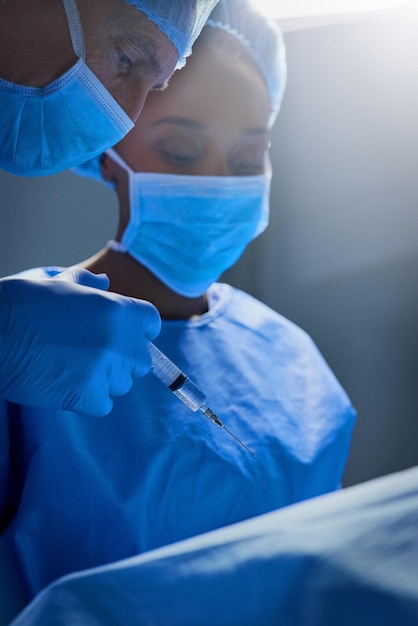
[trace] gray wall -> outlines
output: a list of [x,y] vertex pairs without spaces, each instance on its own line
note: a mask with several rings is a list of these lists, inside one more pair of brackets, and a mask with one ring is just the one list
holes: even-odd
[[[393,18],[328,27],[287,34],[289,81],[282,110],[274,130],[272,156],[274,172],[271,225],[264,235],[251,245],[239,263],[225,275],[230,282],[250,292],[309,331],[354,402],[359,414],[344,483],[348,485],[417,464],[418,297],[416,281],[418,262],[417,238],[418,228],[418,13],[405,9],[393,13]],[[6,275],[27,267],[43,264],[71,264],[94,253],[114,232],[117,209],[111,190],[69,173],[43,179],[21,179],[0,172],[1,208],[0,223],[0,275]]]

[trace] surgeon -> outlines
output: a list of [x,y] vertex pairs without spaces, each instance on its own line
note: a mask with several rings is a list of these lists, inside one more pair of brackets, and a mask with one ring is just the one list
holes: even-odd
[[[210,406],[229,429],[257,455],[256,459],[201,414],[194,414],[151,373],[135,380],[128,395],[115,399],[111,413],[99,420],[69,411],[54,411],[16,404],[0,404],[2,501],[3,536],[18,563],[29,599],[60,576],[135,555],[340,488],[354,420],[352,405],[310,338],[302,330],[245,293],[217,281],[221,273],[241,256],[248,243],[268,225],[271,171],[268,153],[270,130],[280,106],[286,78],[284,43],[278,28],[246,0],[221,0],[202,32],[185,67],[174,75],[167,90],[150,94],[135,128],[112,150],[83,167],[84,173],[95,176],[115,188],[119,203],[119,223],[115,239],[93,257],[79,264],[79,269],[108,274],[112,293],[151,301],[163,317],[162,330],[154,343],[206,392]],[[15,280],[61,275],[61,267],[31,269]]]
[[[149,91],[163,88],[175,68],[181,67],[216,0],[77,0],[50,1],[4,0],[0,4],[0,168],[17,175],[38,176],[58,172],[94,156],[119,141],[134,125]],[[109,283],[107,276],[94,276],[86,271],[75,270],[56,278],[25,280],[0,280],[0,396],[10,401],[53,409],[65,409],[100,416],[110,412],[114,397],[128,392],[133,379],[149,371],[150,360],[145,341],[159,333],[160,318],[156,309],[148,303],[104,293]]]
[[40,0],[35,3],[25,0],[3,0],[0,4],[0,108],[2,115],[0,126],[0,168],[17,175],[39,176],[58,172],[85,161],[115,144],[132,128],[150,91],[162,88],[175,69],[182,66],[216,0],[127,0]]

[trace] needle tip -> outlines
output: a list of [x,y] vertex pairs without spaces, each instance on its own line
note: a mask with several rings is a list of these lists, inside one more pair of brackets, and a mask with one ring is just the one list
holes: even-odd
[[223,425],[223,429],[241,445],[245,450],[255,458],[257,458],[256,454],[252,451],[240,440],[227,428],[224,426]]
[[257,458],[256,454],[253,452],[241,441],[229,429],[225,427],[223,423],[211,409],[205,406],[202,410],[205,416],[209,418],[213,423],[222,428],[242,446],[253,458]]

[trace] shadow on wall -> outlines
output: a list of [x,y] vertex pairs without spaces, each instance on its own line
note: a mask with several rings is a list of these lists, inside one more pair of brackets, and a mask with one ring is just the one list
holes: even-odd
[[417,397],[418,367],[418,178],[418,12],[398,11],[396,19],[337,26],[287,35],[289,82],[283,106],[274,130],[272,154],[274,178],[271,224],[268,230],[252,244],[238,264],[224,278],[248,291],[300,325],[311,334],[359,411],[344,482],[346,486],[418,464],[418,404]]
[[[385,20],[320,28],[287,35],[289,82],[282,109],[273,132],[273,177],[271,226],[248,250],[239,263],[224,276],[231,282],[253,294],[309,332],[352,399],[359,414],[345,480],[346,486],[418,463],[418,428],[416,391],[418,376],[418,293],[416,282],[418,263],[418,16],[405,10]],[[53,264],[69,265],[96,252],[115,232],[117,210],[112,190],[68,172],[44,179],[22,179],[0,172],[0,275],[7,275],[28,267]]]
[[358,419],[344,481],[346,485],[418,464],[417,442],[418,438],[418,406],[416,390],[418,377],[418,296],[416,286],[418,255],[384,265],[309,285],[288,295],[287,314],[313,336],[335,373],[346,389],[358,411]]

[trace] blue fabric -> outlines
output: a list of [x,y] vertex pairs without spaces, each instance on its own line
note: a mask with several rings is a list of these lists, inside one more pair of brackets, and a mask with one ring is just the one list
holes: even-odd
[[30,280],[22,274],[0,279],[0,397],[12,402],[42,408],[80,412],[95,416],[105,415],[111,410],[114,397],[128,392],[132,384],[132,378],[141,376],[150,370],[151,362],[148,344],[160,331],[161,321],[158,311],[151,303],[108,292],[109,280],[106,275],[97,275],[79,267],[73,267],[55,277],[30,273]]
[[1,461],[3,471],[11,471],[15,479],[3,488],[3,512],[7,539],[13,547],[31,596],[59,576],[121,559],[255,516],[338,488],[346,460],[355,413],[346,396],[309,337],[296,326],[246,294],[220,283],[209,290],[210,308],[208,314],[185,321],[165,321],[155,344],[193,379],[208,396],[209,405],[219,416],[226,426],[258,455],[256,460],[200,413],[192,413],[150,373],[136,381],[128,395],[115,399],[113,411],[102,419],[66,412],[43,411],[16,405],[7,406],[9,435],[3,442]]
[[117,249],[128,253],[148,269],[167,286],[177,293],[187,297],[196,297],[204,294],[213,282],[237,261],[249,243],[265,229],[268,223],[269,215],[271,171],[259,175],[247,176],[204,176],[166,173],[134,172],[112,148],[106,153],[129,174],[129,220]]
[[274,124],[283,98],[287,77],[286,54],[284,39],[278,25],[258,8],[255,2],[244,0],[221,0],[213,10],[207,22],[208,26],[222,29],[234,37],[247,49],[258,66],[267,86],[271,111],[269,123],[270,127]]
[[[273,126],[279,112],[285,89],[287,80],[286,51],[283,36],[277,24],[257,9],[250,0],[221,0],[215,7],[206,23],[207,27],[224,30],[236,39],[246,48],[258,67],[267,87],[270,105],[269,127]],[[73,169],[76,174],[96,180],[113,188],[114,184],[103,179],[100,168],[101,154],[96,157],[78,165]],[[174,12],[179,2],[174,3],[169,0],[167,6],[171,6]],[[135,0],[126,0],[137,4],[138,8],[140,3]],[[231,59],[225,59],[226,64],[231,63]]]
[[186,58],[191,52],[192,45],[200,33],[213,8],[217,4],[218,0],[174,0],[130,0],[124,1],[142,11],[151,20],[155,22],[158,27],[168,38],[174,45],[179,53],[178,68],[183,66]]
[[418,620],[418,467],[268,514],[112,565],[62,579],[42,593],[11,626],[70,626],[74,624],[112,626],[124,624],[163,626],[256,626],[277,626],[281,624],[295,626],[416,626]]
[[75,65],[54,81],[42,88],[24,86],[0,79],[0,109],[2,116],[0,127],[0,167],[13,174],[31,176],[49,175],[62,171],[101,154],[105,150],[121,140],[134,126],[133,122],[84,61],[84,39],[75,1],[65,0],[65,5],[74,51],[79,58]]

